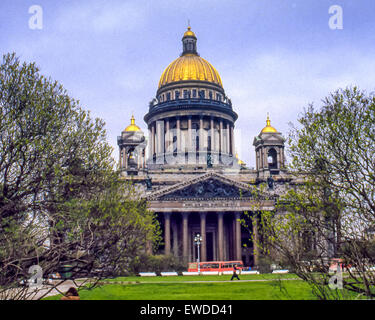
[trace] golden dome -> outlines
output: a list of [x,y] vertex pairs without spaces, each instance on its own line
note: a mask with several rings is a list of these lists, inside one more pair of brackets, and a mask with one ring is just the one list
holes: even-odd
[[183,52],[181,56],[168,65],[162,74],[159,83],[159,88],[166,85],[174,82],[195,80],[211,82],[222,87],[222,82],[219,74],[215,68],[207,61],[199,56],[196,51],[196,36],[189,26],[183,37]]
[[133,115],[132,114],[131,120],[131,124],[124,130],[127,132],[134,132],[142,130],[135,124],[135,119]]
[[268,115],[267,116],[266,127],[263,128],[261,132],[262,133],[277,133],[277,130],[273,127],[272,127],[270,123],[271,123],[271,122]]
[[183,81],[195,80],[206,81],[214,83],[222,87],[222,82],[219,74],[215,68],[207,61],[199,56],[195,54],[185,54],[173,61],[165,70],[162,74],[159,83],[159,88],[163,86],[174,82]]

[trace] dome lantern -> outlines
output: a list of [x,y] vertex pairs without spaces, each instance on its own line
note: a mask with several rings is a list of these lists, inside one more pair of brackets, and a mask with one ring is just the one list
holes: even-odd
[[197,51],[197,44],[196,46],[197,39],[194,32],[192,31],[190,26],[188,26],[188,30],[184,33],[184,35],[182,39],[183,45],[183,50],[182,55],[189,54],[198,54]]

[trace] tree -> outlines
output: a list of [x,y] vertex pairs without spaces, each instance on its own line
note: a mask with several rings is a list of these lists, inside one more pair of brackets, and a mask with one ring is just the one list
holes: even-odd
[[[343,297],[343,292],[351,292],[371,298],[375,296],[374,286],[375,280],[373,269],[375,265],[374,244],[374,236],[368,234],[375,224],[375,94],[366,94],[355,87],[337,91],[324,99],[320,110],[315,110],[311,104],[299,118],[300,128],[293,127],[289,139],[291,162],[290,168],[303,183],[290,189],[278,202],[276,212],[263,212],[262,232],[267,241],[267,245],[281,263],[289,266],[302,278],[312,285],[316,294],[322,299]],[[342,259],[344,268],[344,276],[339,283],[333,283],[333,276],[328,272],[332,257]]]
[[154,216],[147,211],[145,202],[138,198],[132,186],[119,180],[111,154],[113,150],[106,141],[106,134],[103,120],[92,119],[89,112],[83,110],[77,101],[69,97],[66,91],[60,84],[39,74],[39,69],[33,64],[21,63],[14,53],[4,55],[0,70],[0,290],[4,298],[30,298],[30,289],[20,290],[19,282],[30,278],[29,266],[37,265],[41,267],[45,276],[60,269],[62,264],[73,265],[73,276],[112,276],[125,271],[131,260],[136,258],[147,242],[157,237],[157,227]]

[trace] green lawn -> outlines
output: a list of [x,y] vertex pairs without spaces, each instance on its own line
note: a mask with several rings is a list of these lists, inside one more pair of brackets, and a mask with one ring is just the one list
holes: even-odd
[[[125,284],[131,282],[144,283],[167,282],[207,281],[230,281],[232,275],[208,275],[204,276],[201,275],[197,276],[167,276],[163,277],[159,276],[153,277],[141,277],[137,276],[129,277],[119,277],[112,279],[107,279],[106,282],[125,282]],[[298,279],[298,276],[294,274],[262,274],[258,275],[239,275],[241,280],[256,280],[289,279]]]
[[[229,281],[231,276],[190,276],[168,277],[125,277],[108,280],[108,283],[112,281],[121,281],[123,284],[104,284],[92,290],[81,290],[80,295],[82,300],[232,300],[276,300],[289,299],[298,300],[315,299],[309,286],[301,280],[289,280],[281,281],[283,289],[280,291],[280,279],[296,278],[296,276],[291,274],[283,275],[247,275],[240,276],[241,281],[235,280]],[[60,296],[53,296],[46,299],[60,299]],[[242,281],[244,280],[260,280],[250,282]]]

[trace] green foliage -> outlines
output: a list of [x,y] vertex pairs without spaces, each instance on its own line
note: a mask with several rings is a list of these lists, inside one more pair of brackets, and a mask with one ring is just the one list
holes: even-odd
[[158,275],[161,272],[168,272],[172,271],[179,272],[186,271],[187,266],[176,257],[171,255],[148,255],[144,254],[139,257],[139,259],[135,260],[132,266],[132,273],[137,274],[140,272],[156,272]]
[[[331,257],[342,258],[345,264],[355,268],[343,282],[343,288],[370,297],[375,297],[370,287],[375,284],[374,274],[368,270],[375,265],[375,258],[369,245],[370,240],[366,231],[375,224],[375,182],[374,178],[375,164],[374,158],[375,148],[375,95],[364,93],[355,87],[337,91],[323,100],[323,106],[317,111],[311,104],[299,119],[300,127],[293,127],[289,137],[290,153],[292,160],[290,169],[302,183],[292,186],[284,196],[279,199],[276,206],[276,212],[261,212],[262,235],[272,255],[295,270],[300,277],[310,283],[318,297],[322,299],[341,298],[340,294],[326,287],[331,277],[328,273]],[[311,271],[319,271],[319,277],[315,276]]]
[[87,275],[120,274],[129,267],[131,261],[145,249],[145,244],[158,238],[158,229],[154,215],[147,211],[145,202],[138,198],[131,185],[118,181],[118,174],[115,170],[115,161],[111,158],[112,149],[106,140],[105,124],[103,120],[91,118],[90,113],[82,108],[78,101],[71,98],[60,84],[40,74],[34,63],[21,63],[14,53],[4,55],[0,70],[0,284],[4,290],[17,286],[20,279],[29,279],[28,268],[32,265],[41,265],[45,276],[57,271],[62,264],[73,264],[75,275]]

